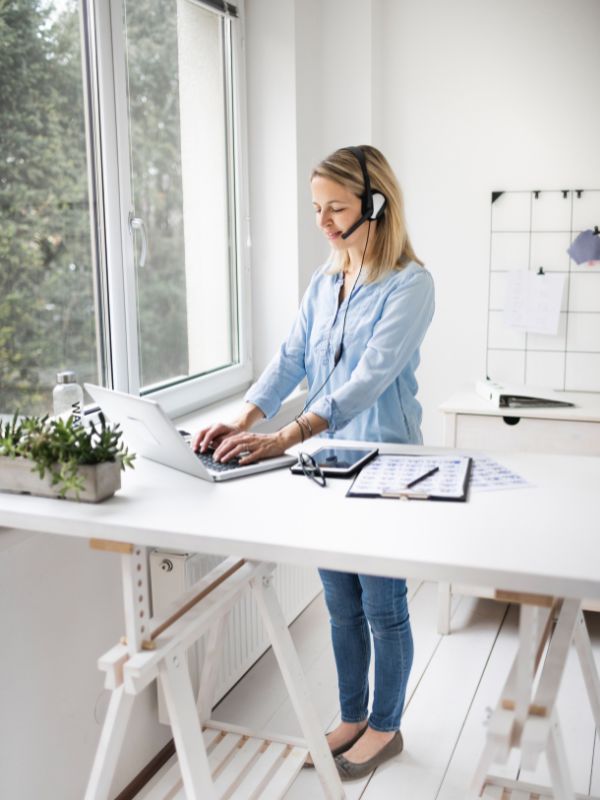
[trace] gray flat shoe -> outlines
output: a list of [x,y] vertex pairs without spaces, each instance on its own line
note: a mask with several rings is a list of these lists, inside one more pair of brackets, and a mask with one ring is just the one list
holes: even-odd
[[[345,752],[353,746],[364,733],[368,726],[368,722],[359,730],[355,736],[345,743],[335,748],[331,752],[334,758],[339,755]],[[314,763],[305,761],[302,768],[314,768]]]
[[344,755],[338,755],[335,759],[335,763],[342,781],[346,781],[358,779],[366,776],[372,772],[376,767],[401,753],[403,749],[403,740],[400,731],[397,731],[393,738],[377,753],[366,762],[356,763],[348,761]]

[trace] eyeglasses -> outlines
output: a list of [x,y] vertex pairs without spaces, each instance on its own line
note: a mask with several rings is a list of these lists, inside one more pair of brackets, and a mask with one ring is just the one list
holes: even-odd
[[304,475],[315,482],[322,487],[326,487],[326,479],[324,474],[312,455],[302,452],[298,456],[298,464],[301,468]]

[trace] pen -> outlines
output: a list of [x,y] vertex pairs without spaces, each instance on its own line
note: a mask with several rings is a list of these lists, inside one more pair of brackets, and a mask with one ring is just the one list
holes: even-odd
[[439,466],[436,466],[424,474],[416,478],[410,482],[406,484],[405,488],[411,488],[434,474],[439,471]]

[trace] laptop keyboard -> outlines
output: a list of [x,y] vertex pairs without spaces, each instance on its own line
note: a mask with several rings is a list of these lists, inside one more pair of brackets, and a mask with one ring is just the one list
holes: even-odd
[[[225,472],[247,465],[239,465],[239,458],[234,458],[226,463],[219,462],[215,462],[212,456],[213,450],[208,450],[205,454],[195,450],[195,454],[208,469],[214,472]],[[191,445],[191,434],[187,431],[183,430],[179,430],[180,435],[183,437],[187,444]]]
[[199,453],[201,452],[196,452],[195,454],[210,471],[217,472],[223,472],[228,471],[244,466],[239,464],[239,460],[235,458],[225,463],[213,461],[212,452]]

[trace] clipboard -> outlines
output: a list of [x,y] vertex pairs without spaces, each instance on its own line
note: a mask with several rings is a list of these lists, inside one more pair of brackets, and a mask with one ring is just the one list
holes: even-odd
[[[468,456],[456,455],[405,455],[379,454],[361,470],[346,493],[346,497],[363,497],[392,499],[466,502],[467,498],[472,459]],[[424,480],[419,480],[422,475],[436,471]],[[406,485],[410,483],[415,483],[410,488]]]

